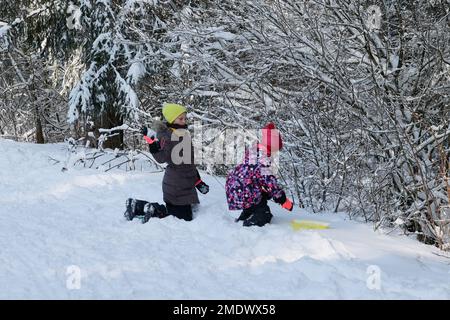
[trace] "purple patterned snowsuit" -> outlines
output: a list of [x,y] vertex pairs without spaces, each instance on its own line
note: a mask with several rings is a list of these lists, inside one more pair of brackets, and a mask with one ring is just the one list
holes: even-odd
[[270,158],[266,156],[265,152],[258,146],[258,148],[252,148],[245,152],[244,162],[235,167],[227,176],[225,187],[228,205],[230,210],[240,210],[247,209],[260,203],[264,195],[268,198],[278,199],[284,195],[284,192],[278,184],[276,177],[272,173],[270,166]]

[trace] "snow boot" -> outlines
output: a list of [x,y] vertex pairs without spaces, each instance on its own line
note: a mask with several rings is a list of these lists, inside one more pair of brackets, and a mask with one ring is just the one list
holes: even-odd
[[132,221],[135,216],[135,203],[134,199],[130,198],[129,197],[126,201],[126,210],[124,213],[124,217],[125,217],[127,221]]
[[153,217],[162,218],[166,217],[168,215],[167,210],[165,206],[158,203],[149,203],[147,202],[144,206],[143,210],[145,213],[142,219],[143,224],[149,221],[149,219]]
[[147,201],[130,198],[129,197],[126,201],[126,210],[124,213],[125,218],[129,221],[134,220],[132,219],[138,216],[141,217],[145,216],[146,213],[144,209],[145,207],[148,203]]

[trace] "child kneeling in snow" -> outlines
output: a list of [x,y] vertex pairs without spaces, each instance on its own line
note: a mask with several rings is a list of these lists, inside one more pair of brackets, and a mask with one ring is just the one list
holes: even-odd
[[261,142],[257,143],[255,147],[245,151],[244,162],[238,166],[228,174],[225,187],[228,205],[230,210],[243,210],[236,222],[243,220],[243,226],[263,226],[271,221],[272,215],[266,200],[272,199],[286,209],[292,212],[293,204],[286,196],[285,193],[279,185],[270,168],[271,164],[271,157],[282,148],[282,141],[281,136],[273,123],[270,123],[263,128]]
[[[186,117],[187,111],[185,107],[177,104],[164,104],[162,112],[166,122],[155,121],[153,127],[156,132],[156,140],[154,134],[150,134],[150,130],[144,127],[142,131],[144,138],[149,144],[149,149],[155,159],[159,163],[167,163],[162,185],[164,205],[131,198],[127,200],[125,216],[127,220],[131,220],[136,216],[143,216],[142,222],[145,223],[152,217],[164,218],[169,215],[188,221],[192,221],[192,204],[199,204],[199,201],[196,189],[205,195],[209,190],[209,186],[202,181],[194,163],[193,148],[190,134],[187,130]],[[180,152],[175,152],[173,156],[177,158],[172,158],[172,151],[179,143],[183,144],[183,140],[189,150],[180,147]],[[188,152],[185,159],[184,151]]]

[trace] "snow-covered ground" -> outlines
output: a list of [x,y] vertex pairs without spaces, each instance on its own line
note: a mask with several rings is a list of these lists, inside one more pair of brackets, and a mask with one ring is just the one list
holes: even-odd
[[[53,164],[49,157],[64,160],[67,155],[65,144],[38,145],[19,143],[0,139],[0,299],[276,299],[450,299],[450,259],[436,248],[422,244],[413,239],[391,233],[374,232],[372,226],[348,220],[344,214],[330,214],[312,215],[296,207],[292,213],[283,210],[275,203],[270,203],[274,216],[272,224],[264,227],[245,228],[232,220],[239,214],[227,210],[222,180],[202,174],[211,191],[208,195],[199,195],[202,202],[191,223],[171,217],[163,219],[152,219],[145,225],[136,220],[127,223],[123,217],[125,198],[132,197],[162,202],[161,183],[163,173],[113,171],[105,172],[97,170],[72,167],[66,172],[61,171],[62,164]],[[332,229],[317,231],[294,231],[288,223],[294,218],[328,221]]]

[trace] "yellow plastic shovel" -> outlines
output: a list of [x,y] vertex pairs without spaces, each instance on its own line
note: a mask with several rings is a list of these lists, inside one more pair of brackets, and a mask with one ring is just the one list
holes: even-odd
[[290,222],[291,226],[294,230],[295,231],[301,230],[320,229],[329,229],[329,223],[307,220],[297,220],[295,219]]

